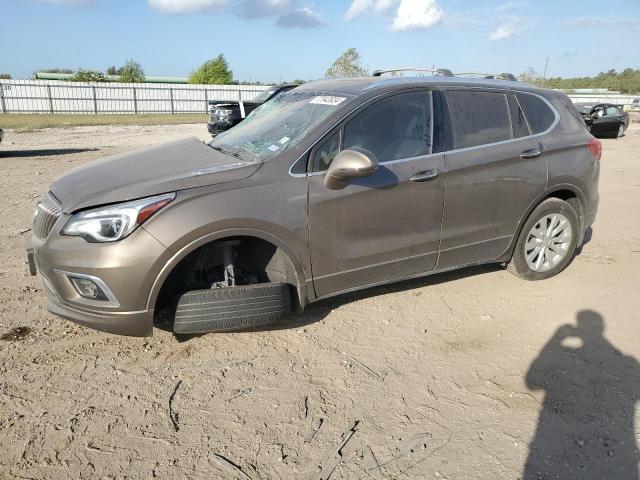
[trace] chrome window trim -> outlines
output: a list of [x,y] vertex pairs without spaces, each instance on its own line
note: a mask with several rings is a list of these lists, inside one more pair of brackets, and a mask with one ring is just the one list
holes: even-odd
[[[536,96],[544,101],[551,110],[555,117],[554,121],[548,129],[539,133],[507,140],[458,149],[454,149],[418,157],[414,157],[386,162],[382,164],[396,163],[414,160],[417,158],[425,158],[433,155],[463,152],[518,141],[525,139],[540,137],[548,134],[555,129],[560,120],[560,115],[556,108],[544,97],[536,93],[513,89],[501,89],[490,87],[445,86],[441,88],[432,88],[431,91],[438,89],[446,92],[447,89],[460,89],[491,90],[506,94],[510,92],[514,93],[519,93]],[[384,93],[374,97],[359,105],[343,116],[340,120],[336,122],[313,144],[300,155],[290,166],[288,172],[293,177],[307,177],[326,174],[326,170],[315,172],[306,172],[302,174],[295,174],[291,171],[294,165],[304,157],[313,148],[332,130],[347,117],[357,109],[384,95]],[[523,109],[526,118],[528,124],[528,119]]]
[[[95,303],[97,305],[104,306],[108,306],[116,308],[120,306],[120,303],[104,281],[97,277],[91,275],[65,271],[57,269],[53,269],[53,273],[64,275],[67,279],[73,285],[69,277],[74,277],[87,279],[95,283],[104,293],[107,298],[108,302],[97,300],[87,299],[81,296],[84,300],[88,300]],[[74,286],[74,290],[78,291]]]

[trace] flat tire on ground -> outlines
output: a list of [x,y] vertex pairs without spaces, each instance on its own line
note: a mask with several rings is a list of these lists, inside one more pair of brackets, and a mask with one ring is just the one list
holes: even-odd
[[291,297],[289,286],[283,283],[266,283],[186,292],[180,298],[177,306],[173,330],[177,333],[189,334],[241,330],[266,325],[280,321],[291,312]]

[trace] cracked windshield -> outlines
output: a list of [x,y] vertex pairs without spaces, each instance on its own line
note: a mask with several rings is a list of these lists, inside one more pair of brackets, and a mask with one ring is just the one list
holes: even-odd
[[323,120],[348,98],[343,95],[323,95],[316,92],[303,91],[299,92],[291,91],[283,94],[257,108],[240,124],[218,136],[209,143],[211,147],[239,158],[246,161],[265,161],[289,148],[305,137],[306,133]]

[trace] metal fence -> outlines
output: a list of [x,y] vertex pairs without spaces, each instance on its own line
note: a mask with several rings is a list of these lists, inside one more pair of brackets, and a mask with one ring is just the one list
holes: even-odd
[[189,113],[207,113],[209,100],[234,100],[249,101],[267,87],[255,85],[218,85],[98,83],[29,80],[0,80],[0,113],[40,113],[107,114],[140,114],[147,113],[166,114]]
[[[234,100],[249,101],[262,91],[269,87],[256,85],[206,85],[172,84],[91,83],[41,80],[0,80],[0,113],[51,113],[96,114],[133,114],[151,113],[164,114],[187,113],[208,113],[208,100]],[[573,102],[609,102],[626,106],[637,96],[627,95],[601,95],[569,94]]]

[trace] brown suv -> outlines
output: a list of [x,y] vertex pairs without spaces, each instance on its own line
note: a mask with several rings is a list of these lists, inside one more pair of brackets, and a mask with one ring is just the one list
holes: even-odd
[[510,271],[527,280],[545,279],[561,271],[569,263],[597,214],[600,142],[591,136],[566,94],[510,81],[437,76],[417,78],[377,77],[311,82],[285,93],[255,110],[246,120],[207,144],[191,138],[84,165],[57,179],[38,204],[29,249],[30,270],[41,272],[50,312],[104,331],[132,335],[151,335],[155,313],[171,312],[175,332],[192,333],[235,329],[269,323],[316,300],[341,293],[481,263],[508,263]]

